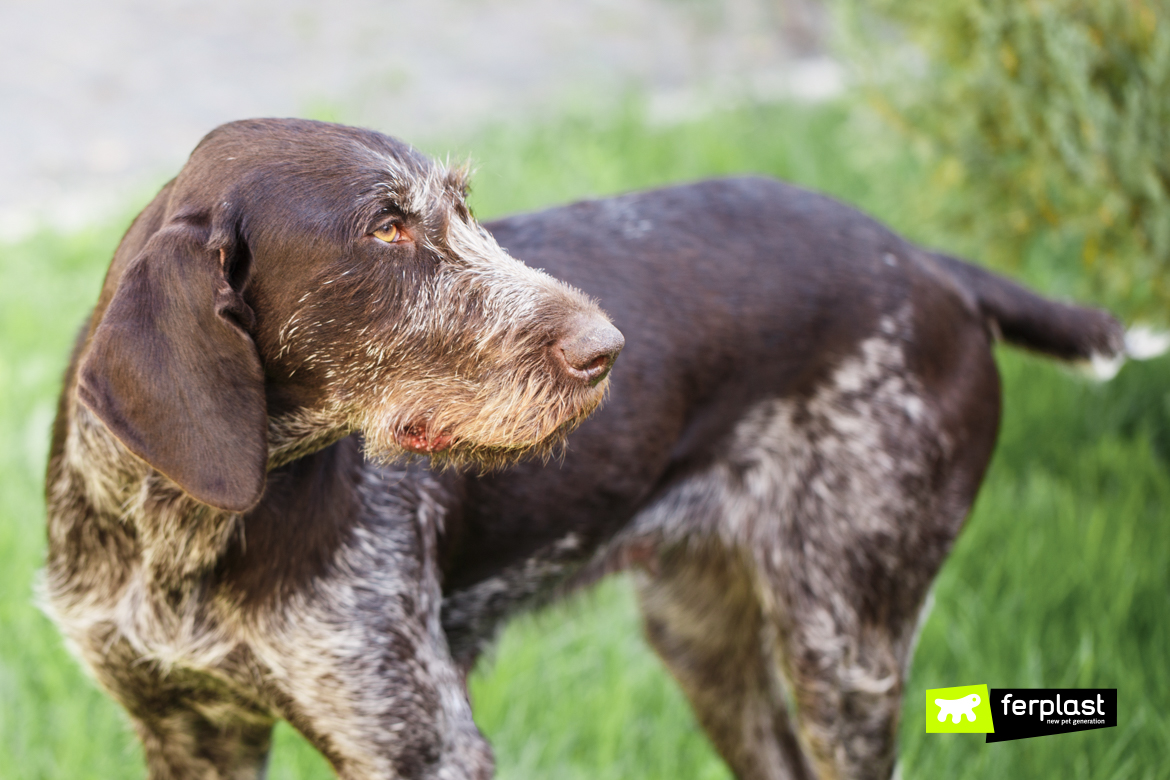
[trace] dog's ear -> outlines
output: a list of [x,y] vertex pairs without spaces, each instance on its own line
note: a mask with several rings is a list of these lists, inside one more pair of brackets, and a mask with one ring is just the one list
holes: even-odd
[[[169,478],[196,500],[225,511],[242,512],[257,504],[263,491],[267,464],[267,418],[262,368],[255,344],[244,328],[252,326],[253,314],[232,282],[242,276],[226,249],[208,249],[197,230],[186,225],[172,225],[159,230],[126,269],[81,362],[78,385],[78,397],[130,451]],[[247,253],[232,249],[231,257]]]

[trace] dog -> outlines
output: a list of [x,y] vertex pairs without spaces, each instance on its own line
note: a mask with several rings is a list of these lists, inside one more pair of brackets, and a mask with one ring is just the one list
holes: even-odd
[[78,657],[132,717],[152,778],[261,777],[275,720],[288,720],[347,778],[488,778],[492,751],[473,723],[464,678],[506,618],[614,570],[633,569],[647,638],[685,692],[713,744],[739,778],[886,778],[893,772],[901,696],[925,597],[972,504],[994,447],[1000,411],[1000,383],[990,348],[999,339],[1066,360],[1122,360],[1125,330],[1109,313],[1049,301],[963,261],[916,247],[856,210],[820,195],[764,178],[718,180],[582,203],[479,225],[466,207],[466,176],[375,132],[300,120],[249,120],[215,129],[126,232],[65,376],[47,471],[49,549],[42,600]]

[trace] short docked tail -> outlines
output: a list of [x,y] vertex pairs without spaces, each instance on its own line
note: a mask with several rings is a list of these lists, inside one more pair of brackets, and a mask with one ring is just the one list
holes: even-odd
[[969,263],[936,253],[935,258],[960,286],[972,296],[989,325],[998,336],[1008,343],[1065,360],[1085,363],[1093,375],[1104,380],[1112,378],[1127,358],[1146,359],[1164,353],[1170,346],[1170,334],[1140,327],[1127,331],[1115,317],[1106,311],[1053,301],[1040,296],[1004,278]]

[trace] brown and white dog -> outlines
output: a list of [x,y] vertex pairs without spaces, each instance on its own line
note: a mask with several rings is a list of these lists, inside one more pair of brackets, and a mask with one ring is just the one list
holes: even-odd
[[[64,381],[48,472],[49,550],[44,603],[85,664],[134,719],[153,778],[242,778],[262,775],[275,719],[286,718],[347,778],[488,778],[491,752],[472,721],[462,679],[506,616],[600,573],[634,563],[648,638],[685,690],[716,748],[741,778],[889,777],[900,703],[920,608],[974,498],[994,446],[1001,399],[991,345],[996,337],[1065,359],[1121,358],[1123,329],[1107,313],[1049,302],[973,266],[917,248],[858,212],[822,196],[762,178],[716,181],[573,205],[480,227],[466,209],[463,177],[378,133],[300,120],[250,120],[217,128],[135,222],[122,242]],[[558,458],[517,460],[523,453],[549,453],[579,424]],[[412,451],[456,466],[434,471]]]

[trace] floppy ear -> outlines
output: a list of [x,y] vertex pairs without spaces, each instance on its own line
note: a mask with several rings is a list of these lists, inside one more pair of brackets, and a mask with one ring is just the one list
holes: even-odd
[[263,491],[267,464],[267,418],[262,369],[255,344],[239,322],[250,322],[253,314],[230,283],[228,270],[223,267],[224,252],[206,248],[194,229],[184,225],[161,228],[127,267],[80,365],[78,397],[130,451],[169,478],[196,500],[226,511],[242,512],[257,504]]

